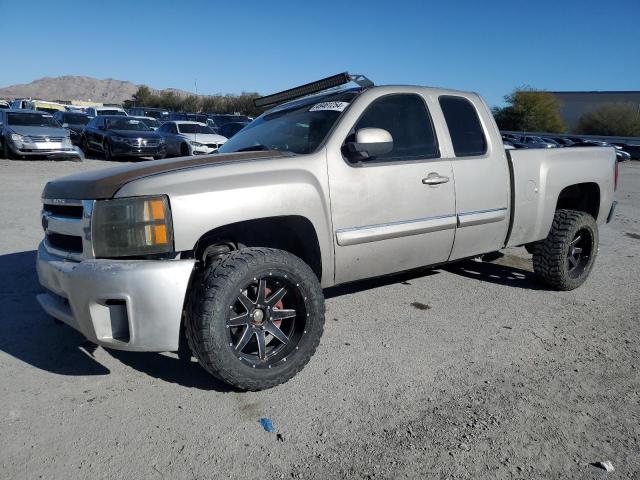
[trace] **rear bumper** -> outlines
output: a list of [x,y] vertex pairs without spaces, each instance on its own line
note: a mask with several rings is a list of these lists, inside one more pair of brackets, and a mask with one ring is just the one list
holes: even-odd
[[184,301],[195,260],[87,260],[80,262],[70,262],[49,254],[41,244],[38,250],[37,271],[40,283],[48,291],[37,296],[37,300],[47,313],[76,329],[94,343],[109,348],[133,351],[174,351],[178,349],[179,333]]

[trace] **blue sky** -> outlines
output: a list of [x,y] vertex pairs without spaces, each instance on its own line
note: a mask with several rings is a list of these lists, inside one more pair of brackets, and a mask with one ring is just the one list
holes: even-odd
[[494,106],[515,87],[525,85],[548,90],[640,90],[640,0],[578,1],[443,1],[395,0],[391,2],[372,1],[190,1],[119,1],[56,1],[0,0],[0,15],[4,44],[0,74],[0,86],[28,82],[45,76],[78,75],[134,81],[158,88],[173,87],[193,91],[196,78],[200,94],[255,92],[267,94],[343,71],[367,74],[376,84],[403,83],[456,88],[480,92]]

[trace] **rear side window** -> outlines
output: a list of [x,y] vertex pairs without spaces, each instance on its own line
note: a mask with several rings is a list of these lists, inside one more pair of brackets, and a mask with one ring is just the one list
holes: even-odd
[[394,94],[379,98],[370,105],[358,121],[355,127],[356,130],[363,128],[379,128],[387,130],[393,138],[394,146],[392,151],[382,156],[376,157],[375,161],[401,161],[439,157],[439,150],[433,125],[424,100],[415,94]]
[[439,100],[450,134],[454,150],[456,157],[473,156],[483,155],[487,150],[487,142],[476,109],[470,101],[463,97],[451,96],[440,96]]

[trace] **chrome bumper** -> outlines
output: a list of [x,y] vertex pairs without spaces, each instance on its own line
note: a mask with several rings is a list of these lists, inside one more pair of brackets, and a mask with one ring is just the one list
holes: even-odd
[[185,297],[195,260],[84,260],[80,262],[67,261],[49,254],[40,243],[37,259],[37,271],[40,283],[48,292],[37,295],[37,300],[47,313],[76,329],[94,343],[109,348],[133,351],[174,351],[178,349],[180,325]]

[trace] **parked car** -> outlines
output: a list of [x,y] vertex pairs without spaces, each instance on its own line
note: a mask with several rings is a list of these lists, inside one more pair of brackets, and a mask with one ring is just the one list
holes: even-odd
[[[533,270],[551,289],[570,290],[579,287],[589,276],[598,252],[598,227],[612,218],[619,169],[612,149],[504,150],[489,108],[478,94],[414,86],[373,86],[324,91],[328,87],[347,83],[353,76],[342,74],[255,101],[258,108],[272,107],[224,144],[216,155],[90,172],[48,182],[44,189],[42,221],[48,225],[37,255],[37,272],[44,291],[36,298],[49,314],[77,329],[93,343],[112,349],[178,352],[179,358],[190,361],[193,355],[210,374],[239,389],[261,390],[287,381],[303,369],[320,343],[324,322],[324,287],[472,257],[512,246],[526,245],[533,253]],[[58,221],[58,205],[65,205],[75,213],[73,222]],[[65,244],[55,236],[64,231]],[[429,335],[419,329],[408,334]]]
[[615,148],[617,161],[622,161],[629,160],[632,158],[630,154],[623,150],[621,146],[609,143],[604,141],[598,140],[591,140],[587,139],[576,145],[577,146],[607,147],[611,147]]
[[208,126],[216,132],[216,125],[206,114],[202,114],[179,112],[173,112],[169,114],[167,121],[188,121],[193,122],[202,123]]
[[63,158],[82,159],[81,154],[73,147],[69,131],[61,126],[49,113],[40,111],[21,109],[17,110],[11,109],[1,109],[0,114],[0,136],[3,158],[32,158],[36,156],[44,156],[48,158]]
[[0,100],[0,109],[9,109],[11,108],[9,102],[8,102],[4,100]]
[[570,147],[575,145],[575,142],[566,137],[550,137],[562,146],[566,147]]
[[232,137],[250,123],[248,122],[230,122],[224,124],[217,128],[217,132],[228,139]]
[[128,110],[128,114],[132,116],[145,117],[149,117],[154,118],[160,122],[168,121],[169,117],[170,111],[161,108],[145,107],[133,107]]
[[140,120],[143,122],[154,131],[158,129],[162,124],[164,122],[162,122],[157,119],[152,117],[140,116],[136,116],[128,115],[132,118],[134,118]]
[[613,144],[620,147],[624,151],[629,154],[631,159],[640,159],[640,144],[637,144],[629,142],[625,142],[623,143],[617,143]]
[[158,129],[158,133],[165,139],[167,155],[174,156],[183,156],[212,153],[225,143],[227,139],[223,136],[217,134],[209,127],[206,124],[192,121],[170,121],[165,123]]
[[63,128],[67,128],[70,132],[70,136],[71,140],[74,145],[80,145],[81,141],[81,134],[84,128],[90,120],[89,116],[83,113],[64,111],[58,111],[53,114],[54,119],[60,123]]
[[556,148],[558,144],[545,141],[540,137],[538,136],[522,136],[521,142],[529,146],[529,148]]
[[549,143],[553,145],[555,145],[556,148],[559,148],[564,147],[564,144],[560,142],[553,138],[549,137],[541,137],[544,142]]
[[106,160],[112,160],[116,157],[128,156],[145,157],[152,157],[156,159],[164,158],[166,154],[164,139],[139,119],[120,116],[101,116],[93,117],[85,127],[82,133],[82,147],[85,153],[92,151],[103,153]]
[[207,114],[208,118],[214,122],[216,127],[219,128],[223,125],[234,122],[250,123],[251,119],[245,115],[225,114]]
[[88,107],[86,110],[86,114],[91,117],[94,117],[108,115],[115,116],[113,115],[120,116],[128,116],[125,110],[119,107],[104,106],[102,107]]

